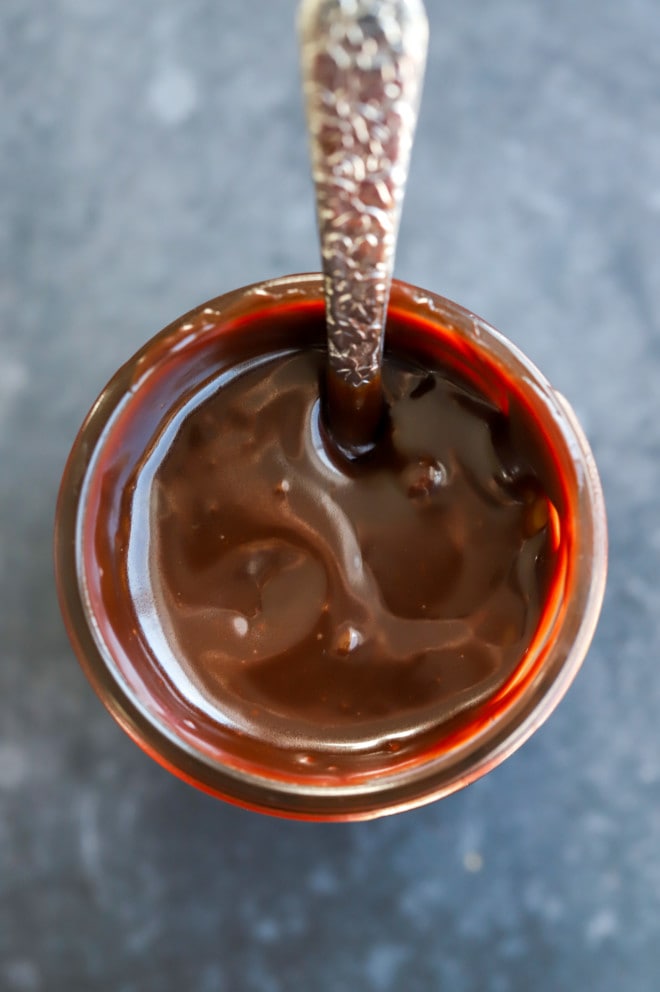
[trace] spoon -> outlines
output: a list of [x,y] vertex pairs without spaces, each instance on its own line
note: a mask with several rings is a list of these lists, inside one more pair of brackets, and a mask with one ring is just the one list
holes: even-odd
[[404,195],[422,85],[428,38],[428,25],[422,0],[302,0],[299,10],[302,74],[310,144],[324,282],[328,351],[324,400],[326,425],[335,443],[349,456],[356,457],[371,448],[386,413],[381,376],[385,326],[402,201]]

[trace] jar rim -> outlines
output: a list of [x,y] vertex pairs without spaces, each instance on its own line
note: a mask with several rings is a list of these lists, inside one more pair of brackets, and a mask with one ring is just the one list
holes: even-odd
[[365,819],[422,805],[457,790],[485,774],[512,753],[545,721],[564,695],[582,664],[595,630],[604,594],[607,563],[607,533],[603,494],[590,446],[568,402],[555,390],[533,363],[499,331],[465,308],[434,293],[394,280],[390,298],[390,310],[452,331],[458,340],[506,370],[506,378],[515,377],[521,393],[546,426],[555,453],[572,478],[568,491],[575,528],[569,571],[559,613],[540,648],[544,657],[528,659],[527,683],[500,715],[452,748],[417,763],[354,785],[322,785],[266,776],[218,762],[179,734],[132,692],[114,663],[111,650],[103,642],[86,593],[80,558],[80,521],[93,462],[114,413],[150,372],[155,351],[185,347],[186,331],[201,314],[227,324],[238,314],[291,304],[298,300],[323,299],[323,281],[318,273],[279,277],[237,289],[199,305],[154,336],[113,376],[92,407],[77,436],[63,474],[56,513],[55,566],[58,595],[69,636],[81,664],[101,700],[124,729],[151,756],[179,776],[203,790],[244,806],[273,814],[303,819],[342,820]]

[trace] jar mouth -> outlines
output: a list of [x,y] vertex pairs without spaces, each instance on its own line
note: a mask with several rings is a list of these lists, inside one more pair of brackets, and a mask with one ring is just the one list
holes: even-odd
[[[442,331],[452,348],[505,373],[504,378],[513,380],[525,406],[542,427],[561,479],[570,531],[565,567],[553,601],[548,605],[527,654],[515,672],[484,709],[478,724],[473,721],[421,759],[356,781],[321,784],[310,777],[282,775],[203,749],[182,722],[173,723],[137,673],[129,681],[117,659],[118,647],[104,629],[88,587],[89,566],[82,549],[86,508],[95,485],[99,451],[111,441],[112,427],[128,403],[173,355],[190,354],[190,361],[203,361],[198,345],[211,330],[221,340],[223,328],[233,327],[267,309],[269,313],[323,299],[322,276],[308,274],[278,278],[233,291],[199,306],[160,332],[118,371],[93,406],[76,439],[63,476],[58,503],[55,536],[55,558],[58,593],[69,636],[81,664],[104,704],[129,735],[152,757],[191,784],[231,802],[272,814],[307,819],[343,820],[362,819],[417,806],[449,794],[486,773],[520,746],[551,713],[576,675],[591,642],[604,596],[607,550],[605,511],[601,487],[591,450],[571,408],[527,358],[501,334],[476,315],[435,294],[395,281],[390,296],[390,312]],[[269,344],[265,333],[255,335],[255,353]]]

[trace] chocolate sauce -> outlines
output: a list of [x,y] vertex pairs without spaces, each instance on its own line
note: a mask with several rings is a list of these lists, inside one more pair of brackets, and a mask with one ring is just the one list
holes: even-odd
[[97,592],[113,639],[138,644],[151,660],[151,670],[138,676],[145,699],[164,683],[191,727],[246,763],[277,752],[276,765],[330,778],[373,769],[435,743],[496,695],[521,663],[539,624],[556,567],[557,497],[536,428],[510,397],[507,382],[444,364],[440,344],[402,320],[392,319],[382,378],[388,410],[376,445],[359,459],[344,458],[327,439],[319,396],[325,359],[321,345],[322,313],[317,307],[278,317],[267,349],[266,313],[253,325],[222,332],[222,358],[188,363],[188,380],[172,355],[167,370],[142,387],[140,414],[127,415],[101,465],[93,548],[101,576]]

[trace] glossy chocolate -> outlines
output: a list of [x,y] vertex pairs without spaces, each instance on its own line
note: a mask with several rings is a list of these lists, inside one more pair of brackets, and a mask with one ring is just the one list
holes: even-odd
[[[513,675],[535,634],[554,573],[559,519],[552,475],[532,426],[515,404],[506,404],[507,383],[492,380],[485,390],[427,350],[411,348],[415,329],[395,322],[383,375],[388,408],[376,446],[359,460],[345,459],[326,438],[319,396],[325,355],[318,345],[320,313],[309,311],[274,329],[272,350],[255,347],[256,337],[243,327],[223,333],[223,363],[209,376],[187,358],[170,356],[167,377],[143,385],[140,411],[118,429],[95,474],[105,480],[97,497],[93,550],[102,574],[99,587],[105,633],[124,645],[139,644],[151,668],[140,673],[144,693],[153,696],[163,682],[195,733],[213,739],[238,762],[266,761],[329,781],[408,760],[474,715]],[[177,396],[171,391],[186,362],[189,381]]]

